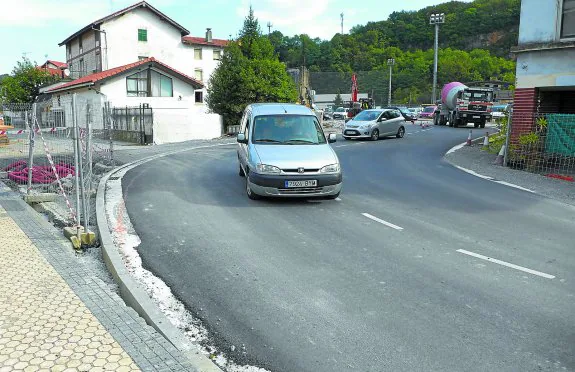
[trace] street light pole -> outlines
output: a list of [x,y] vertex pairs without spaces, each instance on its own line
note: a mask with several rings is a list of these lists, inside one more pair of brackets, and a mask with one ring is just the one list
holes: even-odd
[[392,68],[395,63],[395,59],[394,58],[390,58],[387,60],[387,64],[389,67],[389,81],[388,100],[388,107],[391,106],[391,102],[392,86]]
[[436,91],[437,85],[438,58],[438,43],[439,29],[439,25],[445,23],[445,13],[435,13],[430,15],[430,24],[435,25],[435,30],[434,53],[434,71],[433,75],[432,98],[432,104],[435,104],[437,99]]

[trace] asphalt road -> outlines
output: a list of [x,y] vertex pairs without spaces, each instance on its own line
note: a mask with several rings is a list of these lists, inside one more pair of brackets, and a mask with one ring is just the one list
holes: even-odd
[[[128,213],[142,243],[138,249],[146,267],[164,280],[174,292],[209,328],[216,344],[236,361],[264,367],[274,371],[518,371],[575,370],[575,208],[544,197],[471,176],[442,161],[442,156],[450,147],[467,139],[468,130],[443,127],[421,128],[409,125],[406,138],[365,142],[340,140],[334,144],[344,170],[344,189],[338,201],[273,200],[249,201],[244,190],[244,179],[237,175],[235,146],[192,151],[162,158],[134,168],[124,176],[123,186]],[[494,258],[520,267],[509,267],[457,251],[461,250]],[[535,270],[540,273],[521,272],[521,268]]]

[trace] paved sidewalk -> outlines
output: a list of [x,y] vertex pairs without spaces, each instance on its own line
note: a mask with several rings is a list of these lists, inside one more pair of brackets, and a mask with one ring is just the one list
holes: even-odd
[[471,170],[482,175],[491,177],[495,180],[505,181],[534,191],[539,194],[555,199],[568,204],[575,205],[575,183],[555,179],[536,174],[497,165],[493,164],[498,154],[493,154],[483,150],[481,144],[474,144],[472,147],[465,146],[458,150],[445,156],[445,159],[452,164]]
[[193,367],[179,351],[139,317],[133,309],[126,307],[121,298],[75,257],[70,244],[63,236],[37,213],[24,203],[20,197],[0,182],[0,371],[194,371]]

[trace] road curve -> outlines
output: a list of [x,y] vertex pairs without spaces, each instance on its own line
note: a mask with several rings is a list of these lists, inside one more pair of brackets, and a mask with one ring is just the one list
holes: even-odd
[[[236,361],[264,367],[274,371],[486,371],[575,370],[575,265],[573,236],[575,209],[547,198],[484,180],[460,171],[442,160],[445,151],[466,139],[468,130],[443,127],[422,128],[409,125],[406,137],[375,142],[339,141],[334,144],[344,170],[344,188],[339,201],[275,200],[249,201],[244,192],[244,180],[238,176],[235,149],[229,147],[187,152],[158,159],[132,169],[123,177],[124,198],[131,221],[142,242],[138,249],[145,267],[164,280],[179,299],[207,325],[216,344]],[[511,264],[507,266],[461,252],[469,252]],[[518,267],[550,275],[552,279],[526,272]]]

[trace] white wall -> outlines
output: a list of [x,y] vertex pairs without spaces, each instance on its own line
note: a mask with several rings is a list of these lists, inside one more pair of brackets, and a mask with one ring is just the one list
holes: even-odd
[[221,116],[216,114],[200,114],[191,109],[186,110],[154,110],[154,120],[153,131],[155,144],[161,144],[179,142],[197,139],[211,139],[219,137],[222,135],[223,122]]
[[518,41],[519,45],[527,43],[544,42],[552,42],[559,39],[559,33],[558,25],[560,6],[558,0],[522,0],[520,18],[519,39]]
[[[161,20],[156,14],[145,8],[138,8],[133,11],[104,23],[100,28],[107,33],[107,50],[103,52],[105,58],[107,53],[108,69],[136,62],[139,56],[153,57],[162,62],[191,77],[195,77],[195,68],[203,69],[204,84],[207,80],[220,61],[213,60],[213,50],[223,48],[208,46],[195,46],[182,43],[181,32],[169,23]],[[138,31],[140,29],[147,29],[147,42],[138,42]],[[202,60],[194,60],[194,48],[202,48]]]
[[575,60],[575,48],[567,48],[565,49],[557,49],[532,52],[520,53],[517,60],[516,87],[521,88],[568,86],[575,86],[575,67],[573,63]]

